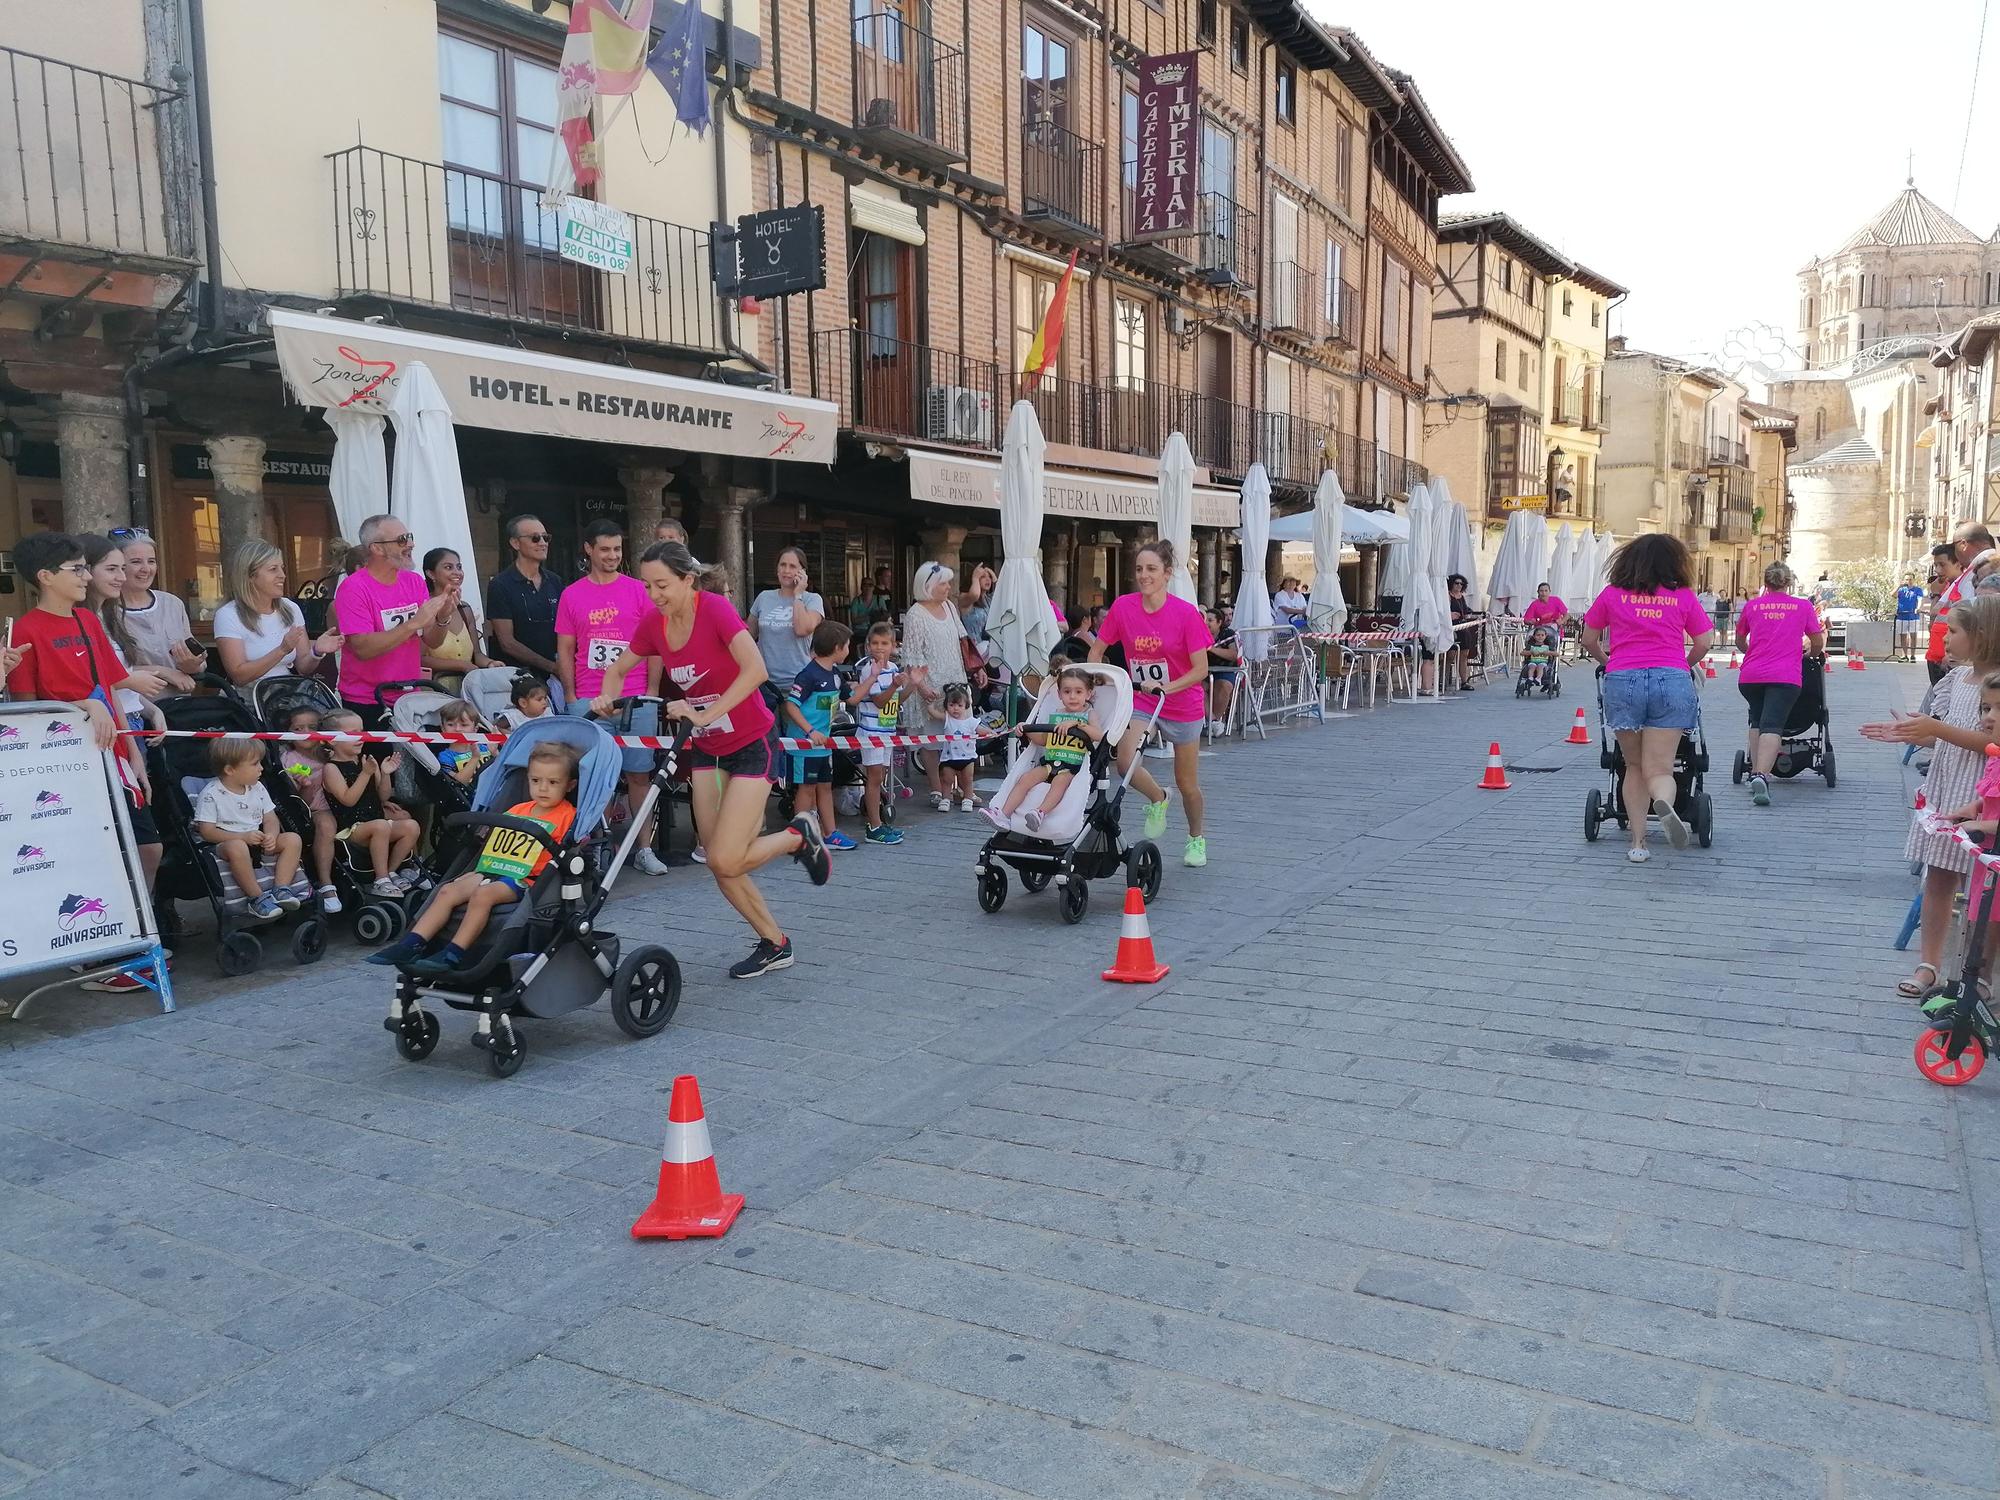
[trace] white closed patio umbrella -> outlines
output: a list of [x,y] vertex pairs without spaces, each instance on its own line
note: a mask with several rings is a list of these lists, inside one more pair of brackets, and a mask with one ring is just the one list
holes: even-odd
[[1339,575],[1345,505],[1343,492],[1334,471],[1326,470],[1322,474],[1316,493],[1312,521],[1312,538],[1315,572],[1308,613],[1309,623],[1314,630],[1337,633],[1344,629],[1348,613]]
[[1439,653],[1449,648],[1452,636],[1439,565],[1440,513],[1426,484],[1420,481],[1411,491],[1408,504],[1410,568],[1408,585],[1403,595],[1402,627],[1418,631],[1428,649]]
[[1616,539],[1609,533],[1596,533],[1592,575],[1589,586],[1589,598],[1582,602],[1587,606],[1608,584],[1608,571],[1612,554],[1616,549]]
[[451,408],[427,366],[418,361],[406,366],[389,412],[398,437],[387,511],[409,526],[418,556],[434,547],[448,547],[457,553],[465,572],[461,598],[477,607],[481,597]]
[[1270,523],[1270,486],[1265,466],[1260,462],[1252,464],[1241,487],[1241,503],[1239,584],[1233,612],[1233,625],[1239,635],[1242,657],[1249,661],[1265,661],[1269,648],[1268,632],[1275,623],[1266,576],[1266,562]]
[[1159,492],[1160,536],[1173,547],[1175,561],[1168,578],[1168,592],[1191,603],[1196,602],[1197,596],[1191,575],[1194,463],[1186,438],[1176,430],[1165,440],[1159,460]]
[[385,419],[377,413],[332,408],[324,416],[336,438],[330,472],[329,487],[340,536],[350,542],[357,541],[362,522],[371,515],[387,513],[390,507],[389,475],[384,437]]
[[1044,466],[1045,442],[1033,404],[1017,400],[1009,415],[1001,455],[1001,521],[1003,560],[989,608],[988,634],[997,644],[1002,661],[1018,674],[1038,675],[1046,671],[1048,654],[1060,637],[1038,560],[1044,513]]
[[1570,604],[1570,571],[1573,549],[1573,534],[1570,524],[1565,521],[1557,530],[1549,559],[1546,578],[1553,596]]
[[1536,512],[1516,509],[1509,517],[1488,578],[1487,593],[1496,608],[1506,614],[1518,616],[1545,577],[1542,539],[1546,534],[1546,524]]

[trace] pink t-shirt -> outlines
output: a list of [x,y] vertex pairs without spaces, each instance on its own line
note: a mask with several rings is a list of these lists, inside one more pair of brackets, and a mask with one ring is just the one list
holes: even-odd
[[1567,618],[1567,607],[1561,599],[1552,595],[1545,599],[1539,598],[1531,602],[1523,612],[1521,617],[1526,624],[1555,623]]
[[[574,678],[577,698],[587,702],[602,693],[605,674],[632,642],[643,622],[658,615],[644,584],[629,575],[621,574],[606,585],[585,576],[566,587],[560,596],[555,621],[556,634],[575,637]],[[647,673],[643,665],[629,672],[617,696],[638,696],[646,691]]]
[[[364,569],[350,574],[337,587],[334,603],[334,618],[340,633],[348,638],[390,630],[411,618],[425,604],[429,593],[423,576],[403,570],[392,584],[383,585]],[[416,679],[422,676],[422,644],[420,631],[401,645],[366,661],[349,646],[339,654],[338,683],[340,697],[347,703],[372,709],[377,705],[376,687],[385,682]]]
[[1802,657],[1804,638],[1821,630],[1821,622],[1811,599],[1775,592],[1765,592],[1745,602],[1738,619],[1739,640],[1746,640],[1740,680],[1747,683],[1799,684],[1802,679]]
[[[1200,609],[1175,595],[1168,594],[1157,611],[1148,612],[1141,595],[1129,594],[1118,597],[1108,610],[1097,636],[1104,645],[1123,645],[1134,690],[1135,712],[1151,717],[1160,694],[1139,691],[1149,685],[1156,688],[1191,671],[1193,652],[1215,644]],[[1171,722],[1200,721],[1205,714],[1205,684],[1199,680],[1169,695],[1158,717]]]
[[1690,589],[1682,588],[1649,595],[1609,586],[1599,593],[1584,617],[1587,628],[1609,630],[1608,671],[1655,669],[1688,670],[1687,642],[1689,638],[1712,630],[1714,625]]
[[[697,594],[696,616],[687,643],[676,651],[666,645],[666,617],[655,609],[640,625],[630,646],[637,654],[659,657],[663,664],[663,688],[670,683],[696,708],[713,703],[735,682],[741,671],[729,647],[736,636],[747,633],[744,622],[725,597],[703,590]],[[695,736],[694,745],[707,754],[723,755],[756,742],[768,734],[776,720],[761,692],[755,692]]]

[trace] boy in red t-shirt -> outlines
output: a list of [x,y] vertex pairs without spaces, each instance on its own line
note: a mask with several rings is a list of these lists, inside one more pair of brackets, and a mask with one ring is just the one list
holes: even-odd
[[[98,748],[115,749],[126,788],[132,833],[150,896],[161,856],[160,836],[148,803],[151,794],[143,753],[136,738],[117,736],[116,689],[127,676],[100,621],[84,604],[91,577],[81,544],[69,534],[46,532],[25,537],[14,549],[15,568],[30,590],[35,606],[11,623],[8,642],[0,647],[0,687],[15,701],[51,700],[69,703],[88,719]],[[83,987],[115,993],[136,992],[145,987],[130,975],[116,974]]]

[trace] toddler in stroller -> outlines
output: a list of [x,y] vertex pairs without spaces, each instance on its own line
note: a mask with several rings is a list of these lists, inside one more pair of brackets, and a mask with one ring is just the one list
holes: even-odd
[[[211,848],[247,900],[248,915],[261,922],[277,921],[284,913],[296,911],[313,898],[313,889],[299,879],[303,843],[298,832],[281,828],[273,799],[262,781],[267,759],[263,744],[251,738],[229,738],[214,742],[212,756],[216,777],[202,788],[193,805],[194,831]],[[259,855],[273,856],[272,886],[268,892],[260,886]]]
[[[1012,831],[1017,813],[1026,833],[1040,833],[1044,819],[1059,807],[1070,785],[1086,763],[1093,748],[1103,743],[1106,729],[1091,714],[1094,680],[1089,672],[1073,665],[1057,673],[1057,691],[1060,707],[1046,715],[1045,723],[1019,725],[1014,733],[1023,740],[1042,740],[1040,760],[1021,774],[1010,779],[1011,784],[998,804],[982,813],[996,828]],[[1019,810],[1039,790],[1035,806],[1024,813]]]
[[1523,645],[1521,671],[1515,687],[1516,698],[1526,697],[1537,690],[1545,696],[1554,696],[1560,691],[1559,672],[1559,634],[1550,625],[1542,624],[1531,627]]

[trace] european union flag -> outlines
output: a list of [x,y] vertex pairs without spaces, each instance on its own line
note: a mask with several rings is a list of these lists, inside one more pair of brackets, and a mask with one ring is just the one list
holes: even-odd
[[704,133],[711,117],[707,78],[705,37],[706,21],[699,0],[685,0],[678,12],[664,24],[661,38],[645,62],[648,69],[661,83],[676,105],[676,118],[699,134]]

